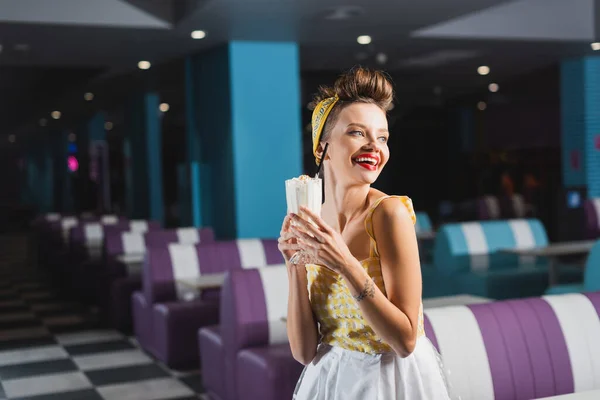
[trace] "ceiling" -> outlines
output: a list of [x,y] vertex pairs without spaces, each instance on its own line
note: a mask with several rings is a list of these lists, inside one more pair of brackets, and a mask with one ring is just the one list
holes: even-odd
[[[160,82],[168,93],[171,82],[181,83],[183,70],[176,60],[187,54],[200,52],[231,40],[297,41],[301,48],[301,67],[304,72],[339,71],[358,63],[379,66],[394,73],[396,83],[408,97],[416,93],[442,92],[451,96],[487,86],[491,79],[498,82],[555,63],[562,58],[592,54],[589,44],[597,36],[599,0],[422,0],[411,2],[394,0],[203,0],[0,0],[0,124],[5,134],[27,130],[55,107],[67,108],[82,101],[83,91],[90,87],[104,88],[104,104],[113,104],[134,83],[150,79]],[[490,65],[492,72],[487,78],[476,75],[476,67],[483,64]],[[189,32],[200,28],[208,33],[204,40],[192,40]],[[371,44],[362,47],[355,38],[364,33],[374,38]],[[137,63],[141,60],[151,61],[154,67],[149,71],[137,71]]]

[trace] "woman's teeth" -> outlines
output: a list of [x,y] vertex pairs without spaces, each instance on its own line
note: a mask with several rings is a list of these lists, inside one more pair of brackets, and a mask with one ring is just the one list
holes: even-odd
[[367,163],[371,165],[375,165],[377,163],[376,160],[375,160],[371,158],[358,158],[354,160],[356,161],[354,162],[361,163]]

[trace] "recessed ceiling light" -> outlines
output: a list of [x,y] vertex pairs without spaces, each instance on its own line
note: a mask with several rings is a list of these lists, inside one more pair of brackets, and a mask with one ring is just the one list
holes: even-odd
[[362,36],[358,36],[357,41],[359,44],[363,45],[367,45],[371,43],[372,39],[369,35],[360,35]]
[[147,70],[150,69],[151,65],[152,64],[148,61],[140,61],[138,64],[138,68],[143,70]]
[[94,98],[94,94],[90,92],[88,92],[84,94],[84,99],[87,101],[92,101]]
[[376,60],[378,64],[382,65],[386,63],[388,59],[387,55],[384,53],[378,53],[376,56]]
[[71,142],[75,142],[76,140],[76,134],[74,133],[69,133],[68,137],[68,141]]
[[191,33],[191,37],[194,39],[202,39],[206,37],[206,32],[202,30],[196,30],[192,32]]
[[480,101],[479,103],[478,101],[477,107],[480,111],[484,111],[487,107],[487,105],[484,101]]
[[164,113],[165,112],[169,111],[170,107],[171,106],[167,103],[163,103],[159,105],[159,110]]
[[109,131],[113,129],[114,125],[112,122],[108,121],[106,121],[104,125],[105,129],[105,130]]
[[16,136],[13,134],[11,134],[10,136],[9,134],[8,141],[11,143],[15,143],[16,139]]
[[56,120],[60,119],[62,114],[61,113],[60,111],[54,111],[51,113],[51,117]]
[[499,89],[499,85],[495,83],[490,83],[488,86],[489,91],[494,93],[498,91]]
[[487,66],[483,65],[483,66],[478,67],[477,71],[479,75],[483,75],[481,76],[488,75],[490,72],[490,68]]
[[42,127],[46,126],[48,121],[46,120],[48,119],[42,118],[39,121],[40,126],[42,126]]
[[592,50],[596,51],[600,50],[600,42],[593,42],[595,43],[591,43],[590,45],[592,49]]

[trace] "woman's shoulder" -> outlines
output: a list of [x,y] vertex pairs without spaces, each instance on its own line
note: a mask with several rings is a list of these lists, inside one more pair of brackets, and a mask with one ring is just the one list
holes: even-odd
[[410,218],[414,224],[416,221],[416,217],[412,201],[410,197],[405,195],[389,195],[376,189],[371,189],[371,195],[373,200],[371,204],[371,213],[374,218],[381,218],[385,219],[392,218]]

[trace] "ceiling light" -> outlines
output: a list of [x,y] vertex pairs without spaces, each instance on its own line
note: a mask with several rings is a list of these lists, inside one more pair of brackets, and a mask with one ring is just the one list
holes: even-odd
[[90,92],[88,92],[84,94],[84,99],[87,101],[92,101],[94,98],[94,94]]
[[490,83],[488,86],[489,91],[493,93],[497,92],[499,89],[499,85],[495,83]]
[[167,103],[163,103],[159,105],[159,110],[164,113],[165,112],[169,111],[170,107],[171,106]]
[[42,126],[42,127],[46,126],[48,121],[46,120],[48,119],[42,118],[39,121],[40,126]]
[[112,122],[108,121],[106,122],[105,122],[104,126],[105,130],[109,131],[113,129],[114,125]]
[[61,113],[60,111],[54,111],[51,113],[51,117],[56,120],[60,119],[62,114]]
[[68,137],[68,141],[71,142],[75,142],[76,140],[76,134],[74,133],[69,133]]
[[191,33],[191,37],[194,39],[202,39],[206,37],[206,32],[202,30],[196,30],[192,32]]
[[479,103],[478,101],[477,107],[480,111],[484,111],[487,107],[487,105],[484,101],[480,101]]
[[11,143],[15,143],[16,139],[16,136],[13,134],[11,134],[10,136],[9,134],[8,141]]
[[151,65],[152,64],[148,61],[140,61],[138,64],[138,68],[143,70],[147,70],[150,69]]
[[363,45],[367,45],[371,43],[372,39],[369,35],[360,35],[362,36],[358,36],[357,41],[359,44]]
[[477,70],[478,74],[484,76],[484,75],[488,75],[490,72],[490,68],[487,66],[479,66]]
[[378,64],[382,65],[386,63],[388,59],[387,55],[384,53],[378,53],[376,56],[376,60]]
[[593,50],[595,51],[600,50],[600,42],[593,42],[595,43],[591,43],[590,45],[592,49]]

